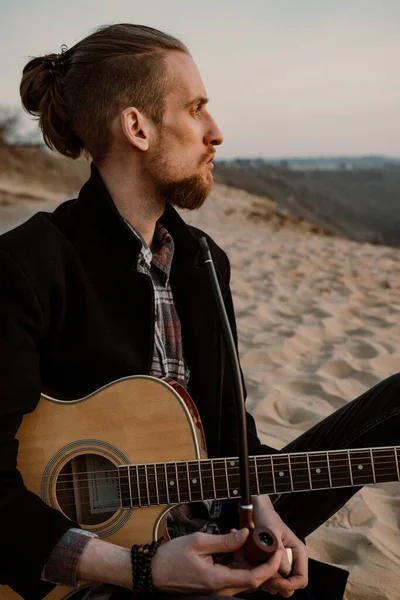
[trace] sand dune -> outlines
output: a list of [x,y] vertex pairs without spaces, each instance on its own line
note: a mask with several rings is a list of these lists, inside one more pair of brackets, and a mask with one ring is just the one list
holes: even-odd
[[[250,196],[219,186],[200,212],[184,216],[192,223],[207,230],[228,252],[232,265],[232,286],[237,316],[241,358],[249,393],[248,406],[255,418],[263,441],[275,447],[281,447],[326,416],[384,378],[400,370],[400,251],[394,248],[380,247],[321,236],[302,230],[276,229],[264,221],[246,220],[252,201]],[[398,588],[400,560],[400,483],[365,487],[340,511],[307,540],[311,556],[347,568],[351,573],[346,593],[346,600],[393,600],[400,597]]]
[[[326,416],[382,379],[400,370],[400,250],[311,234],[309,225],[283,221],[274,212],[272,203],[223,186],[216,186],[214,192],[200,212],[185,215],[188,221],[208,231],[229,254],[232,265],[232,286],[238,322],[241,358],[249,392],[248,407],[255,416],[262,439],[274,447],[281,447]],[[338,513],[308,539],[311,556],[349,569],[351,573],[346,594],[346,600],[394,600],[400,597],[398,588],[400,561],[400,484],[382,484],[364,488]],[[42,200],[41,190],[29,191],[36,199],[26,197],[27,190],[10,189],[4,181],[0,186],[3,204],[0,208],[0,221],[4,229],[48,205],[50,211],[59,200],[59,194]]]

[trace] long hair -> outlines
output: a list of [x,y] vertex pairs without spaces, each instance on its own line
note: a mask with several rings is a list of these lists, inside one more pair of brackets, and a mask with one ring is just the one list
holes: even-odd
[[110,144],[110,125],[114,118],[126,107],[133,106],[148,116],[157,124],[161,124],[165,108],[165,98],[172,81],[164,58],[168,51],[178,51],[189,54],[188,50],[182,42],[174,37],[151,27],[132,24],[116,24],[101,27],[71,48],[59,54],[49,54],[31,59],[24,67],[20,87],[21,101],[26,111],[38,119],[46,145],[73,159],[78,158],[82,152],[91,156],[96,163],[101,163],[107,155]]

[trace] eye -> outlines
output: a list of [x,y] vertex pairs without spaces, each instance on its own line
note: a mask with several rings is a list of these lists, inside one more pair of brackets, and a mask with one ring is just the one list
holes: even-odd
[[199,103],[192,108],[192,113],[195,115],[199,115],[203,104]]

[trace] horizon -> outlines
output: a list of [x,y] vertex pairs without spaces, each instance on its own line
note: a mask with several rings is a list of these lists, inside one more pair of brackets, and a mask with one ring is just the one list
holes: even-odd
[[[303,0],[301,5],[294,0],[251,0],[244,6],[237,0],[205,0],[195,8],[185,0],[169,0],[168,5],[160,0],[148,0],[133,7],[129,0],[115,0],[112,5],[106,0],[84,3],[59,4],[56,11],[54,0],[39,0],[33,5],[26,0],[18,0],[8,7],[3,0],[1,30],[3,45],[0,61],[0,68],[3,75],[0,90],[0,105],[14,107],[20,106],[18,89],[22,69],[29,57],[59,51],[61,44],[71,47],[101,24],[121,22],[143,23],[163,30],[181,39],[188,47],[199,69],[211,100],[209,108],[226,138],[217,155],[220,160],[261,157],[267,160],[288,160],[292,158],[370,156],[400,156],[400,81],[397,74],[400,51],[398,24],[400,20],[400,1],[382,0],[378,5],[371,0],[340,0],[324,3],[317,0]],[[27,134],[32,130],[32,118],[23,115],[22,126]]]

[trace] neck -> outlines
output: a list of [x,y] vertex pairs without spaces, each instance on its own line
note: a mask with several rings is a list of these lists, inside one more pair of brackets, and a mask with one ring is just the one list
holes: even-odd
[[107,162],[102,165],[97,167],[105,185],[119,213],[138,231],[149,246],[152,247],[156,222],[162,215],[165,208],[165,204],[156,195],[149,182],[145,182],[138,174],[141,169],[135,168],[132,164],[128,165],[112,162]]
[[[367,484],[400,481],[400,446],[365,448],[346,450],[333,450],[259,456],[249,458],[251,491],[252,495],[285,493],[362,486]],[[139,465],[119,465],[118,470],[118,481],[120,488],[120,500],[123,508],[168,504],[175,504],[207,500],[240,498],[240,483],[239,462],[238,458],[219,458]]]

